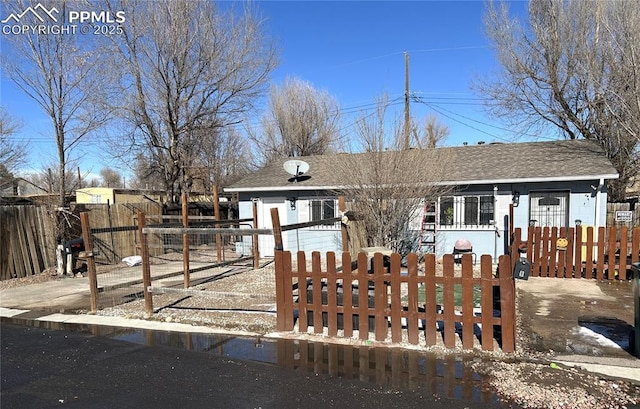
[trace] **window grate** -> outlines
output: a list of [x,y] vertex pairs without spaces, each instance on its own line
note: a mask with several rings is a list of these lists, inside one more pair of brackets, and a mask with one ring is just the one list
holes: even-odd
[[459,196],[441,197],[440,202],[439,217],[440,215],[439,226],[463,227],[466,228],[472,227],[489,226],[494,219],[495,205],[494,196]]
[[529,194],[530,200],[530,222],[536,226],[547,227],[569,227],[569,192],[565,191],[556,192],[532,192]]

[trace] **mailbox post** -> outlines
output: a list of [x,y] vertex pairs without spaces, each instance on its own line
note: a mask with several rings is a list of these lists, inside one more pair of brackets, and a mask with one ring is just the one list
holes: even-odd
[[514,279],[528,280],[529,275],[531,270],[530,264],[527,258],[521,257],[516,263],[514,267],[513,276]]

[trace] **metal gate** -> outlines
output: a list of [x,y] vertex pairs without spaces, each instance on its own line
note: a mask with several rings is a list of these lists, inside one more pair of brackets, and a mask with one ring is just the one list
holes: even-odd
[[530,192],[530,220],[535,222],[535,226],[545,227],[549,226],[564,227],[569,227],[569,192],[565,191],[559,191],[555,192]]

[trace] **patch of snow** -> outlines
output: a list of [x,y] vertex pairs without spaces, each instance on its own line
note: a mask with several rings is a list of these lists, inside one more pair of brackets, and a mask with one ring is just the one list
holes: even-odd
[[127,265],[131,267],[132,266],[141,265],[142,263],[142,257],[140,256],[130,256],[122,259],[122,262],[126,263]]
[[590,329],[585,327],[579,326],[580,327],[575,327],[571,330],[571,334],[580,337],[590,344],[596,344],[605,347],[618,348],[622,348],[622,346],[612,340],[601,334]]

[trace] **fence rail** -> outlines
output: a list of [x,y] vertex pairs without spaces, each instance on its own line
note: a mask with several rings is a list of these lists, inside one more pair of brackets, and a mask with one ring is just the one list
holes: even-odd
[[[136,218],[137,212],[142,211],[150,218],[158,218],[162,216],[162,209],[154,203],[126,203],[122,204],[82,204],[77,206],[76,211],[87,212],[91,226],[96,226],[90,230],[93,238],[93,246],[96,262],[102,264],[117,264],[125,257],[138,254],[137,222]],[[78,228],[78,235],[82,234]]]
[[[157,278],[152,276],[149,238],[160,237],[160,241],[164,243],[167,237],[173,237],[181,240],[182,246],[182,255],[181,259],[183,268],[172,275],[183,275],[184,282],[181,290],[183,294],[193,295],[204,292],[195,292],[188,290],[191,286],[191,274],[200,271],[208,271],[215,267],[219,267],[230,263],[252,261],[255,269],[259,264],[259,254],[257,250],[258,234],[273,234],[272,229],[242,228],[225,228],[177,227],[147,227],[145,213],[138,213],[138,232],[140,240],[140,247],[142,262],[141,280],[143,285],[143,294],[145,302],[145,312],[153,314],[153,293],[172,292],[178,292],[178,289],[168,289],[158,286],[152,287],[152,280]],[[221,254],[218,249],[216,262],[211,261],[195,270],[191,264],[190,242],[202,235],[209,237],[208,241],[219,244],[221,236],[233,236],[237,237],[250,236],[252,244],[251,254],[245,254],[243,249],[235,249],[236,253],[235,258],[226,260],[220,258]],[[220,221],[216,224],[237,224],[239,220],[227,220],[226,223]],[[253,226],[257,222],[253,220]],[[190,224],[186,221],[185,225]]]
[[[231,264],[251,262],[255,265],[259,264],[259,254],[244,246],[229,248],[221,237],[237,237],[250,236],[253,243],[257,243],[257,234],[271,233],[271,230],[235,228],[174,227],[158,224],[151,226],[146,225],[147,215],[140,211],[134,218],[135,226],[92,227],[90,218],[91,212],[80,213],[85,250],[77,256],[85,263],[90,280],[91,300],[91,310],[96,311],[99,305],[99,296],[102,304],[108,302],[114,305],[144,296],[145,302],[145,311],[152,312],[152,300],[150,291],[152,282],[182,275],[185,289],[189,289],[192,274],[199,281],[211,276],[213,269]],[[103,252],[100,241],[95,239],[101,234],[111,235],[120,232],[133,233],[134,237],[128,244],[131,254],[140,254],[141,266],[101,266],[100,271],[95,264]],[[238,225],[241,220],[209,220],[207,224],[213,226]],[[183,223],[189,226],[189,220],[203,220],[201,216],[182,215]],[[154,219],[163,218],[163,215],[150,215]],[[162,292],[162,287],[156,287],[156,292]]]
[[631,264],[640,261],[640,226],[630,229],[626,226],[620,227],[598,228],[577,226],[568,228],[546,227],[529,227],[527,233],[526,240],[522,240],[522,232],[520,228],[515,228],[511,252],[514,256],[518,253],[526,257],[531,265],[531,275],[538,277],[583,278],[601,280],[606,279],[611,280],[615,279],[624,280],[630,278]]
[[[314,333],[323,333],[326,327],[329,336],[337,336],[340,329],[344,337],[352,337],[357,329],[360,340],[368,340],[371,332],[376,341],[389,340],[394,343],[405,341],[415,345],[423,342],[427,346],[436,345],[438,332],[442,331],[444,347],[456,348],[456,336],[460,335],[462,349],[473,349],[476,337],[482,350],[494,350],[494,334],[503,352],[513,352],[515,348],[515,290],[509,256],[500,257],[498,270],[510,272],[494,279],[491,256],[481,256],[480,277],[474,279],[471,254],[463,255],[460,275],[456,274],[453,255],[444,255],[441,275],[436,275],[436,260],[433,254],[426,255],[423,274],[418,274],[419,266],[417,254],[412,253],[408,255],[406,273],[401,267],[399,253],[392,254],[386,267],[382,254],[376,253],[373,258],[373,267],[370,271],[366,253],[357,254],[357,269],[351,270],[351,256],[346,252],[342,254],[342,271],[338,270],[334,252],[326,252],[326,266],[323,270],[319,252],[312,252],[311,271],[308,270],[304,252],[297,252],[297,271],[292,268],[291,252],[277,251],[275,255],[276,281],[277,327],[278,331],[294,331],[296,312],[298,319],[298,332],[306,332],[312,326]],[[474,301],[474,289],[480,292],[479,312]],[[455,299],[456,289],[460,299],[458,304]],[[425,340],[419,341],[422,333]]]

